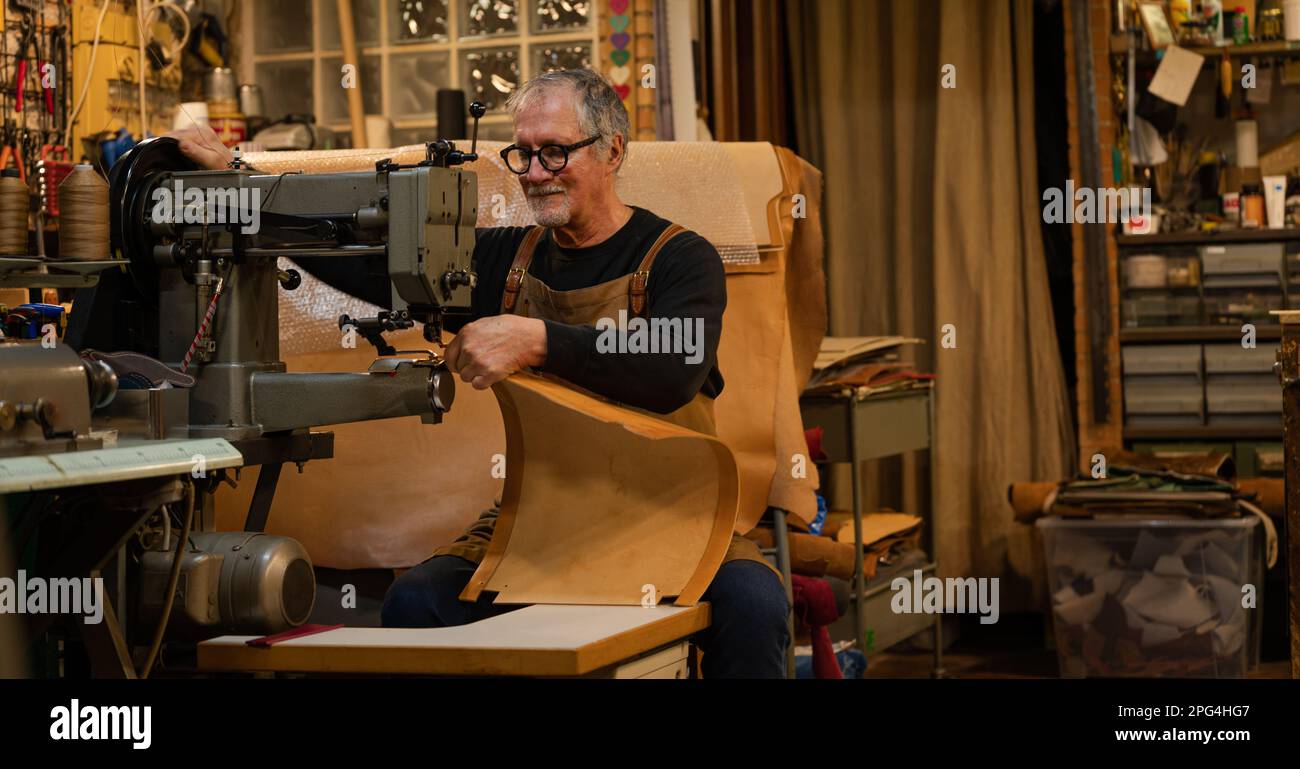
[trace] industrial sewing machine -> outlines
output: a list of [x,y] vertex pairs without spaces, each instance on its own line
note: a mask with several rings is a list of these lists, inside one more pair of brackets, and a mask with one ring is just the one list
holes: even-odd
[[[272,633],[304,623],[311,611],[316,586],[307,552],[292,539],[262,534],[282,465],[332,457],[332,434],[312,427],[413,415],[435,424],[452,405],[455,381],[433,350],[396,351],[382,333],[421,324],[426,341],[438,342],[444,315],[468,310],[475,277],[471,264],[478,199],[475,174],[456,167],[476,159],[477,123],[485,108],[474,103],[474,144],[464,153],[447,140],[428,143],[425,160],[408,166],[380,160],[373,172],[263,174],[235,159],[226,170],[199,170],[167,136],[141,142],[113,166],[109,179],[113,251],[123,266],[103,272],[97,286],[77,292],[65,341],[42,345],[40,340],[0,342],[0,494],[30,493],[17,525],[19,556],[29,538],[37,540],[36,569],[51,576],[109,574],[120,611],[134,609],[146,630],[166,624],[170,635],[205,637],[218,631]],[[382,261],[392,286],[392,308],[370,318],[340,317],[340,336],[361,335],[383,355],[364,373],[293,373],[280,361],[278,292],[297,289],[302,276],[277,264],[278,258]],[[110,604],[101,627],[78,624],[96,674],[134,675],[131,647],[148,645],[145,633],[128,634]],[[211,493],[238,466],[261,465],[244,532],[211,532]],[[33,622],[33,634],[48,630],[52,617]],[[59,513],[59,527],[44,526],[51,510]],[[173,534],[186,509],[179,539]]]

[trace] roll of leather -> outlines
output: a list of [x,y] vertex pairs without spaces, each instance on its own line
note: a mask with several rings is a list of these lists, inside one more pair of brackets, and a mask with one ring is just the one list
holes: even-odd
[[1247,496],[1254,495],[1254,503],[1266,513],[1274,518],[1282,518],[1285,514],[1285,481],[1281,478],[1249,478],[1238,481],[1237,485],[1238,491]]
[[1013,509],[1015,520],[1022,523],[1031,523],[1044,514],[1043,508],[1050,495],[1054,493],[1058,486],[1058,482],[1025,482],[1011,484],[1008,488],[1008,499]]
[[[832,576],[846,581],[852,579],[855,561],[854,546],[849,543],[838,542],[828,537],[790,532],[788,537],[792,573],[812,577]],[[753,529],[746,536],[763,548],[774,548],[774,538],[772,530],[766,527]],[[877,555],[869,551],[864,554],[864,571],[869,579],[875,572]]]

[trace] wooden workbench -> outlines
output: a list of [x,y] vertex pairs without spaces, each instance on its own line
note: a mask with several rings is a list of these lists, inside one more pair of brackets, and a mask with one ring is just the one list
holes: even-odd
[[246,645],[254,636],[224,636],[198,644],[198,668],[207,671],[270,671],[391,675],[398,674],[476,676],[540,676],[684,677],[689,636],[708,627],[710,614],[707,602],[688,607],[534,605],[464,626],[421,629],[373,628],[341,628],[260,648]]

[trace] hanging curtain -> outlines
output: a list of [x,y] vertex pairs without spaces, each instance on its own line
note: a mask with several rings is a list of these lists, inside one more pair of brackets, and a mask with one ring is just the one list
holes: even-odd
[[709,124],[714,138],[719,141],[767,141],[799,151],[794,140],[794,95],[789,73],[791,61],[788,45],[790,37],[786,29],[790,0],[700,0],[701,54],[699,65],[703,82],[700,90],[710,117]]
[[[830,333],[838,336],[903,334],[928,340],[917,352],[919,366],[937,373],[932,498],[940,569],[945,575],[1001,577],[1002,610],[1035,604],[1042,581],[1040,557],[1030,529],[1014,523],[1004,495],[1009,481],[1062,478],[1072,474],[1074,443],[1067,391],[1055,338],[1041,239],[1034,132],[1032,50],[1032,0],[917,0],[908,3],[853,0],[786,0],[790,51],[812,53],[793,71],[796,141],[824,172]],[[889,478],[876,471],[873,485],[894,484],[925,469],[894,462]],[[941,347],[946,331],[956,347]],[[955,79],[947,89],[941,81],[946,73]],[[905,500],[925,497],[903,491]]]

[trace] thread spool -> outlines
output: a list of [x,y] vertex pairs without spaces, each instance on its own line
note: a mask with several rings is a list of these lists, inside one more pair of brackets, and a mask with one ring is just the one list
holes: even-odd
[[206,102],[224,102],[228,101],[238,103],[239,90],[233,70],[229,68],[218,67],[209,70],[204,77],[204,97]]
[[107,183],[90,164],[78,164],[59,186],[58,191],[61,206],[59,239],[61,260],[90,261],[104,260],[109,257],[109,189]]
[[5,169],[0,175],[0,254],[28,256],[28,217],[30,206],[30,191],[27,185],[21,178],[17,169]]

